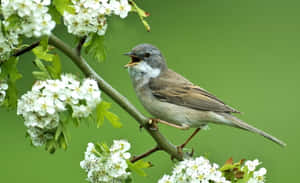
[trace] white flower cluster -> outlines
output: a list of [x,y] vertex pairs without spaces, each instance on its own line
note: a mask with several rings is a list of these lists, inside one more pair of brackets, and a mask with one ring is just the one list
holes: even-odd
[[104,35],[107,29],[107,25],[106,16],[113,14],[118,15],[122,18],[127,17],[128,13],[131,9],[131,7],[128,2],[128,0],[72,0],[73,6],[75,10],[74,15],[66,11],[64,13],[64,23],[68,28],[68,32],[78,36],[84,36],[90,33],[96,33],[99,35]]
[[245,166],[242,169],[245,167],[247,167],[248,171],[248,173],[253,172],[253,178],[252,176],[248,182],[249,183],[264,183],[265,181],[265,175],[267,172],[268,171],[264,168],[263,167],[256,171],[255,170],[257,166],[261,164],[261,162],[260,162],[256,159],[252,161],[249,160],[245,162]]
[[[0,106],[2,104],[5,99],[6,95],[6,91],[8,88],[8,84],[3,80],[1,81],[0,79]],[[1,67],[0,69],[0,74],[1,72]]]
[[191,159],[187,159],[178,163],[173,170],[172,175],[165,175],[157,182],[160,183],[207,183],[211,182],[220,183],[230,183],[230,181],[227,181],[220,171],[218,171],[219,166],[216,164],[210,164],[209,160],[208,160],[203,157],[197,157],[199,158]]
[[72,111],[72,117],[76,118],[80,118],[89,116],[98,103],[101,101],[99,88],[95,80],[89,79],[85,79],[82,84],[77,80],[75,79],[73,75],[65,74],[67,75],[62,75],[60,80],[54,80],[38,81],[33,85],[32,90],[23,95],[18,101],[17,114],[22,116],[25,120],[24,124],[28,129],[27,131],[31,138],[33,145],[38,146],[45,144],[48,140],[54,138],[53,130],[58,126],[60,119],[59,117],[61,112],[71,109]]
[[5,35],[3,34],[4,30],[3,31],[3,26],[0,22],[0,59],[1,61],[6,60],[8,59],[12,51],[15,47],[15,45],[18,45],[18,36],[15,32],[11,31],[9,32]]
[[18,25],[14,26],[15,30],[9,30],[17,35],[16,36],[20,35],[24,35],[27,37],[39,37],[43,35],[49,35],[54,27],[55,27],[55,23],[47,12],[48,12],[47,6],[51,5],[51,0],[1,0],[1,11],[4,17],[4,21],[3,22],[4,26],[9,26],[10,22],[10,17],[15,16],[22,22],[18,22]]
[[85,153],[85,159],[80,162],[80,166],[87,172],[88,176],[87,180],[93,183],[120,183],[127,179],[130,174],[130,172],[125,171],[128,167],[126,160],[129,159],[131,155],[127,152],[130,148],[130,144],[124,140],[114,140],[113,144],[107,151],[109,152],[102,152],[97,151],[93,143],[88,143],[87,149]]

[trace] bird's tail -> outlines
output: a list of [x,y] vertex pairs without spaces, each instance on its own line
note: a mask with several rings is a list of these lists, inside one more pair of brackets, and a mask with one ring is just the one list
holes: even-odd
[[286,143],[267,133],[250,125],[246,123],[234,116],[226,113],[223,114],[223,115],[226,119],[230,120],[233,126],[238,128],[252,132],[260,135],[278,144],[283,147],[286,146]]

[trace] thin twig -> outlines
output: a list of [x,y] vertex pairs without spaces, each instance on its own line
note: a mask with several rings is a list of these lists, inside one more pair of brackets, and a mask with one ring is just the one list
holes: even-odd
[[84,37],[83,37],[80,39],[78,44],[76,48],[76,51],[79,56],[81,55],[81,51],[82,47],[85,42],[87,38],[85,35]]
[[12,55],[16,57],[21,55],[25,53],[30,51],[36,47],[40,44],[40,40],[37,41],[26,47],[22,49],[16,51],[16,52]]
[[61,40],[52,34],[49,38],[49,43],[54,46],[61,51],[73,61],[77,66],[85,75],[86,77],[90,77],[95,79],[98,84],[100,89],[109,96],[119,105],[133,117],[140,125],[144,126],[146,130],[152,137],[156,142],[158,146],[162,150],[163,150],[169,154],[173,157],[181,161],[188,154],[183,154],[178,151],[176,146],[172,144],[169,140],[160,133],[159,130],[155,130],[151,129],[151,125],[147,125],[150,119],[146,117],[137,110],[134,105],[129,102],[127,98],[122,95],[93,70],[93,68],[86,62],[84,58],[79,56],[74,49],[71,48]]
[[130,161],[133,163],[141,159],[146,157],[159,150],[161,149],[157,146],[144,153],[138,156],[134,156]]
[[190,141],[201,129],[202,128],[197,128],[187,140],[181,145],[179,146],[182,150]]

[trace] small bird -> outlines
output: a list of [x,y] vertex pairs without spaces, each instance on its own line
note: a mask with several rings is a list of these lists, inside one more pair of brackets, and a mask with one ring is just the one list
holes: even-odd
[[139,44],[131,50],[131,52],[124,54],[131,57],[131,61],[125,66],[128,70],[130,76],[136,93],[142,104],[149,113],[159,120],[156,122],[161,122],[180,129],[197,128],[189,140],[202,128],[206,126],[209,123],[222,124],[238,128],[259,134],[272,141],[282,146],[287,144],[263,131],[256,128],[246,123],[231,114],[241,112],[229,106],[212,94],[200,87],[195,85],[191,82],[179,74],[168,68],[165,59],[159,49],[152,45],[148,44]]

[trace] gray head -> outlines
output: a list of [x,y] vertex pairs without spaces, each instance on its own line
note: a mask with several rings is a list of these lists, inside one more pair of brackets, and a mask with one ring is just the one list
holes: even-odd
[[[139,44],[131,50],[131,52],[124,54],[131,57],[131,61],[124,67],[128,67],[130,70],[134,70],[138,71],[138,69],[141,69],[138,65],[150,66],[153,69],[160,69],[158,70],[163,71],[167,69],[166,63],[159,49],[154,46],[150,44]],[[150,70],[146,70],[143,72],[150,72]]]

